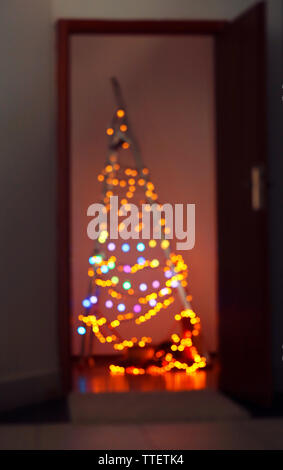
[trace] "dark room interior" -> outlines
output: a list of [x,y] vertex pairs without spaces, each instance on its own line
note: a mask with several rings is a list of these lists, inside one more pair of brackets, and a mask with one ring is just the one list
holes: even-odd
[[141,2],[104,0],[4,0],[0,8],[3,65],[1,94],[2,194],[2,309],[0,385],[0,450],[188,451],[193,450],[283,450],[283,322],[282,307],[283,237],[282,130],[283,0],[206,0],[192,1],[148,0]]

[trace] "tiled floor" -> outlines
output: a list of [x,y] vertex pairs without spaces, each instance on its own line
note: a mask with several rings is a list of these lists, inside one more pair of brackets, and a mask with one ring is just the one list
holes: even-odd
[[209,389],[197,390],[173,392],[165,391],[144,392],[136,391],[113,393],[88,393],[84,394],[75,392],[69,395],[69,403],[70,417],[73,424],[121,424],[130,423],[134,424],[164,422],[164,423],[189,422],[231,421],[242,419],[247,419],[251,416],[248,411],[218,391]]
[[191,423],[150,424],[136,425],[73,425],[69,424],[41,425],[14,425],[0,426],[0,449],[62,449],[66,450],[77,449],[123,450],[124,449],[157,450],[176,449],[230,449],[234,450],[247,449],[283,449],[283,419],[248,419],[229,422]]

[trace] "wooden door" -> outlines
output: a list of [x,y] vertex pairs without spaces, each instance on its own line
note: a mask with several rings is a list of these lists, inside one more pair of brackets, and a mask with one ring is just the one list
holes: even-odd
[[257,4],[234,21],[228,24],[223,32],[216,36],[216,80],[218,215],[219,249],[219,334],[221,367],[220,386],[223,391],[247,401],[268,405],[271,400],[271,314],[269,306],[267,217],[268,199],[266,179],[267,171],[265,104],[266,95],[265,84],[265,8],[263,4]]

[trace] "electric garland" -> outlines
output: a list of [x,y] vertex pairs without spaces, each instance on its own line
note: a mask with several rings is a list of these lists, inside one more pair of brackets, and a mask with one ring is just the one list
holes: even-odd
[[[135,240],[127,241],[119,239],[110,239],[106,223],[99,225],[99,236],[95,243],[94,249],[89,259],[89,285],[88,294],[82,302],[85,311],[77,317],[81,323],[77,330],[82,338],[82,355],[85,355],[86,334],[90,334],[90,345],[94,335],[99,342],[111,344],[116,351],[127,354],[120,364],[110,364],[111,374],[161,374],[174,369],[183,370],[190,374],[206,366],[206,359],[200,352],[200,319],[192,309],[191,304],[192,297],[186,292],[188,269],[181,255],[173,253],[170,248],[169,229],[166,225],[166,219],[162,217],[162,205],[158,203],[158,196],[149,175],[149,170],[144,167],[138,148],[130,128],[125,107],[123,103],[118,82],[112,78],[112,82],[118,105],[113,117],[111,125],[106,131],[109,139],[108,154],[104,169],[98,176],[98,180],[102,185],[102,201],[106,217],[110,212],[113,195],[118,195],[120,202],[117,215],[125,215],[130,208],[130,202],[137,200],[139,209]],[[181,333],[175,329],[170,338],[162,344],[152,347],[152,338],[138,333],[139,326],[149,322],[155,315],[160,315],[169,308],[176,327],[181,321]],[[153,207],[160,211],[159,226],[154,228],[161,234],[161,239],[140,239],[143,226],[141,209],[150,212]],[[120,332],[124,324],[133,321],[137,328],[137,336],[124,339]],[[136,167],[124,166],[119,161],[120,153],[132,150]],[[135,365],[128,352],[149,348],[152,355],[143,357],[142,364],[139,359]],[[177,298],[181,301],[182,307],[178,312],[174,306]],[[120,235],[125,229],[125,224],[121,222],[118,229]],[[154,255],[159,248],[160,256]]]

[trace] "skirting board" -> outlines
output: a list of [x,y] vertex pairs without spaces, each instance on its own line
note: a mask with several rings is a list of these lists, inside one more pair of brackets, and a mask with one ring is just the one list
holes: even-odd
[[20,407],[35,404],[60,397],[62,396],[59,372],[53,371],[55,372],[50,372],[38,374],[31,376],[16,378],[0,382],[0,412],[7,411]]

